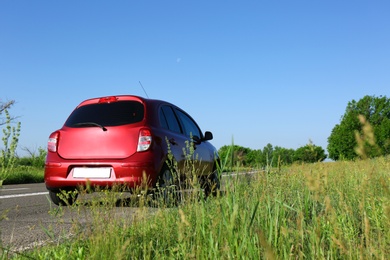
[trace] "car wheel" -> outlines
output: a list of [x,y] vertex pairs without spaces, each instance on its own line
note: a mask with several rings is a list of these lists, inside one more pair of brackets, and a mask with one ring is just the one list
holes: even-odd
[[220,189],[220,179],[217,171],[215,170],[212,174],[208,176],[208,177],[205,181],[204,185],[203,185],[206,199],[207,198],[211,195],[216,196],[218,193]]
[[49,190],[49,195],[51,200],[55,205],[60,206],[70,206],[74,204],[77,198],[78,193],[76,192],[69,192],[58,190]]
[[180,194],[177,175],[175,174],[173,170],[166,166],[164,166],[160,174],[156,184],[155,193],[155,199],[161,206],[161,202],[165,206],[169,207],[172,206],[177,206],[180,201]]

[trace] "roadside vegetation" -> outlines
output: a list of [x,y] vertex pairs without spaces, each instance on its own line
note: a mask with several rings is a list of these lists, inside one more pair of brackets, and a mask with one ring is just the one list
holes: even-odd
[[21,124],[20,122],[13,124],[16,118],[12,117],[9,112],[9,109],[14,105],[15,101],[4,102],[0,102],[0,116],[4,114],[4,118],[0,117],[0,125],[2,128],[2,148],[0,151],[0,186],[2,185],[4,180],[11,174],[14,167],[16,158],[15,153],[18,144],[20,132]]
[[38,148],[38,152],[27,148],[22,149],[28,154],[24,157],[18,157],[16,151],[18,146],[21,129],[21,123],[17,121],[18,117],[12,116],[9,111],[15,103],[14,100],[3,102],[0,99],[0,128],[2,131],[2,141],[0,144],[0,186],[8,184],[15,184],[34,183],[43,182],[43,170],[46,154],[46,150],[42,148]]
[[29,156],[19,157],[15,156],[13,163],[12,169],[7,169],[7,173],[6,177],[3,181],[2,185],[13,184],[41,183],[44,181],[44,166],[46,155],[46,151],[42,148],[38,148],[38,152],[25,149]]
[[[390,157],[380,157],[374,159],[293,165],[268,172],[258,170],[254,175],[233,175],[223,178],[224,188],[217,196],[206,199],[199,199],[198,193],[189,197],[177,207],[151,207],[146,198],[132,197],[118,204],[118,194],[102,191],[100,197],[91,199],[88,203],[82,202],[70,207],[56,207],[50,212],[60,219],[67,212],[73,213],[73,228],[63,234],[72,234],[71,239],[60,239],[47,230],[48,237],[52,239],[52,243],[28,252],[13,253],[11,248],[2,252],[4,258],[27,259],[168,259],[311,259],[386,259],[390,252],[390,168]],[[87,218],[87,224],[80,224],[79,220]]]

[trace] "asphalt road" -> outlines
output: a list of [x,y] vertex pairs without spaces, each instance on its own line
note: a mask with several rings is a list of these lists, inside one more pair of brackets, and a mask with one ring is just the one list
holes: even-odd
[[53,223],[54,220],[49,217],[50,204],[48,200],[48,193],[43,183],[39,184],[11,185],[4,185],[0,190],[0,209],[1,219],[0,223],[2,244],[3,247],[12,247],[12,249],[18,250],[34,246],[34,243],[41,243],[48,238],[43,229],[48,226],[46,225]]
[[[0,188],[0,227],[2,247],[14,252],[19,252],[33,248],[49,242],[54,243],[62,241],[70,238],[72,234],[72,228],[75,224],[87,225],[90,219],[89,210],[80,210],[80,207],[62,207],[61,210],[50,201],[48,193],[43,183],[37,184],[5,185]],[[116,216],[131,220],[136,211],[136,208],[130,207],[118,207],[113,209]],[[87,195],[77,200],[82,199],[87,201],[91,195]]]

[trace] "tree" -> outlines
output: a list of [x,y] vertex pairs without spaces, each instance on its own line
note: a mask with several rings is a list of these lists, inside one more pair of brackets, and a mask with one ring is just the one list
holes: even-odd
[[[336,160],[343,159],[351,160],[356,158],[358,155],[355,150],[357,146],[357,137],[367,135],[363,130],[365,124],[369,124],[372,128],[375,144],[365,143],[367,157],[374,157],[382,155],[390,154],[390,100],[385,96],[376,97],[374,96],[365,96],[358,101],[352,100],[348,104],[344,114],[341,118],[340,123],[333,128],[331,134],[328,138],[328,145],[327,149],[329,153],[329,158]],[[363,121],[359,120],[359,116],[364,119]]]
[[237,145],[232,144],[232,145],[227,146],[227,145],[221,147],[218,151],[219,156],[222,160],[226,160],[226,165],[233,167],[236,166],[248,166],[247,155],[250,151],[250,149]]
[[262,151],[259,149],[255,149],[257,150],[249,150],[246,156],[246,163],[251,166],[254,167],[255,167],[260,165],[262,155]]
[[319,146],[314,145],[312,142],[308,142],[310,143],[306,145],[297,149],[294,154],[294,161],[309,163],[320,162],[326,159],[327,157],[323,148]]
[[294,149],[289,149],[277,146],[275,146],[273,153],[274,160],[273,162],[273,166],[288,165],[293,163],[294,155],[295,152]]
[[272,166],[274,158],[273,157],[274,148],[273,148],[272,144],[268,143],[263,149],[261,160],[261,165],[264,166]]

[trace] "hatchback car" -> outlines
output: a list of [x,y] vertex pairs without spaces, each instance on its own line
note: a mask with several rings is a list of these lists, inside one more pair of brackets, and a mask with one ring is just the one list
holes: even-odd
[[193,118],[180,108],[168,102],[129,95],[120,95],[89,99],[80,103],[73,111],[65,122],[62,128],[50,134],[47,147],[48,151],[46,159],[44,177],[45,185],[54,204],[66,204],[73,203],[75,199],[66,199],[60,194],[61,190],[68,191],[77,189],[81,187],[104,188],[111,188],[117,185],[123,185],[131,191],[145,184],[145,180],[151,191],[163,187],[175,185],[186,177],[185,167],[190,160],[196,168],[197,178],[207,195],[218,189],[220,184],[217,172],[218,154],[214,146],[208,142],[214,137],[210,131],[203,133]]

